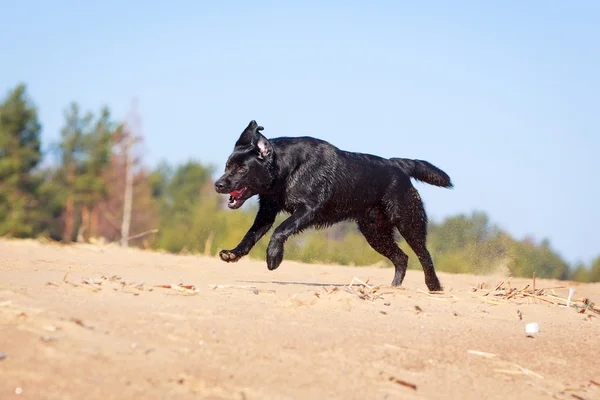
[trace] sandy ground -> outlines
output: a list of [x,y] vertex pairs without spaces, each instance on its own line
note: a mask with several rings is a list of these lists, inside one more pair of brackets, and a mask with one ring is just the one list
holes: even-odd
[[[482,284],[493,287],[504,278],[495,276],[454,275],[439,273],[446,293],[433,295],[424,292],[423,271],[409,271],[402,290],[388,287],[394,271],[382,268],[309,265],[286,261],[274,273],[267,270],[264,261],[244,260],[231,265],[212,258],[163,254],[108,246],[77,245],[68,247],[28,241],[0,240],[0,398],[57,399],[166,398],[241,399],[410,399],[417,398],[440,399],[600,399],[600,317],[530,298],[491,303],[470,288]],[[600,285],[537,280],[536,287],[574,286],[576,297],[586,297],[600,303]],[[362,299],[344,290],[354,277],[382,287],[383,298]],[[525,323],[539,322],[540,332],[527,338]],[[180,284],[193,285],[194,289],[155,287]],[[532,282],[514,278],[511,283],[518,287]],[[556,295],[567,298],[568,288],[555,289]]]

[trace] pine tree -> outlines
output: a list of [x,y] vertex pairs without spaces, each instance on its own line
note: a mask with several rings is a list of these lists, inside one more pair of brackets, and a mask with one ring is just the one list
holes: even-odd
[[33,229],[35,221],[36,192],[39,185],[39,180],[33,176],[33,171],[41,160],[40,139],[41,126],[38,120],[37,110],[27,94],[26,85],[20,84],[10,92],[0,105],[0,236],[26,237],[34,234]]
[[63,188],[64,214],[63,212],[64,228],[63,241],[67,243],[73,240],[77,228],[78,236],[94,234],[97,226],[98,214],[97,204],[106,196],[106,183],[104,179],[104,170],[110,159],[112,136],[116,126],[110,119],[110,111],[106,108],[102,109],[100,116],[95,122],[92,112],[82,116],[77,103],[72,103],[69,110],[65,113],[66,123],[61,132],[62,139],[60,145],[61,165],[59,174],[59,181]]
[[600,256],[594,260],[590,269],[589,276],[589,281],[592,282],[600,282]]

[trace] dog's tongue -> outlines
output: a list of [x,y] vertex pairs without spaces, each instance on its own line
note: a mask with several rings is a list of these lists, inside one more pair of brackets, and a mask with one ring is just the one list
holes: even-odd
[[244,192],[245,188],[241,188],[243,189],[240,189],[233,191],[229,193],[231,197],[236,198],[238,197]]

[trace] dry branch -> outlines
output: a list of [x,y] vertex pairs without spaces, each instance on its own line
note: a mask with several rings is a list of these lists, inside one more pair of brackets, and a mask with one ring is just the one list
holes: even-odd
[[[566,299],[558,296],[554,293],[554,289],[565,288],[564,286],[536,289],[535,280],[535,274],[532,289],[529,284],[520,289],[510,287],[509,283],[510,279],[498,283],[493,290],[489,291],[482,289],[480,285],[473,287],[469,293],[491,304],[499,305],[504,304],[513,299],[522,299],[526,298],[535,299],[550,304],[561,307],[574,308],[577,312],[582,313],[589,311],[600,315],[600,309],[596,308],[594,303],[587,298],[581,299],[572,298],[574,290],[570,289],[568,298]],[[489,299],[490,297],[500,301],[494,301]]]
[[[374,301],[378,299],[383,297],[379,286],[371,286],[356,277],[354,277],[348,286],[344,288],[347,292],[357,297],[362,300]],[[354,286],[356,289],[353,288],[353,284]]]

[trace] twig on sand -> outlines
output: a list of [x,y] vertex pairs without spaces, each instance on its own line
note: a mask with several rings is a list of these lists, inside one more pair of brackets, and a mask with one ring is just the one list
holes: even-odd
[[[344,286],[346,291],[362,300],[376,301],[376,299],[383,298],[382,293],[379,292],[380,286],[371,286],[356,277],[354,277],[348,286]],[[356,290],[352,287],[354,285],[358,287]]]
[[387,379],[390,381],[400,385],[404,386],[413,390],[414,390],[418,389],[416,385],[400,379],[391,376]]
[[528,369],[524,368],[519,365],[515,363],[511,364],[516,367],[518,370],[508,369],[497,369],[493,371],[508,374],[521,374],[535,377],[539,379],[544,379],[544,377]]
[[101,286],[100,286],[102,283],[102,279],[93,277],[95,278],[83,278],[82,281],[83,284],[87,285],[87,287],[91,287],[95,292],[102,290]]
[[558,304],[550,300],[546,299],[539,295],[536,295],[525,292],[521,293],[525,296],[535,298],[542,301],[555,305],[559,305]]
[[242,285],[229,285],[213,284],[209,284],[208,287],[214,290],[219,289],[235,289],[246,290],[254,292],[256,294],[263,292],[268,293],[275,293],[275,290],[269,289],[259,289],[254,286]]
[[413,390],[417,390],[417,386],[414,384],[398,378],[394,376],[389,373],[382,371],[380,373],[381,376],[387,376],[387,381],[400,385]]
[[506,280],[507,281],[502,281],[495,286],[494,291],[496,291],[500,289],[504,284],[509,285],[509,283],[512,278],[513,277],[511,277]]
[[[564,286],[553,287],[549,288],[536,288],[535,273],[533,276],[533,284],[530,290],[529,283],[520,289],[513,288],[509,284],[510,279],[498,283],[492,291],[483,290],[481,285],[472,288],[469,293],[491,304],[499,305],[500,304],[507,304],[508,300],[515,299],[531,298],[560,307],[574,308],[577,312],[582,313],[589,311],[600,315],[600,309],[595,308],[595,304],[586,298],[582,299],[572,299],[573,289],[570,290],[568,300],[555,295],[554,289],[564,288]],[[501,302],[495,300],[505,300]],[[488,300],[492,297],[494,300]]]
[[481,356],[487,358],[492,358],[496,357],[496,354],[490,353],[474,350],[468,350],[468,353],[471,354]]
[[350,288],[354,283],[355,281],[367,288],[367,289],[372,290],[372,287],[358,278],[356,277],[354,277],[349,285]]
[[366,298],[366,296],[364,294],[356,292],[356,291],[349,286],[345,288],[348,292],[362,300],[365,300]]
[[156,285],[153,287],[158,288],[172,289],[185,295],[194,295],[200,292],[199,288],[198,290],[194,285],[172,284],[168,284],[170,285]]

